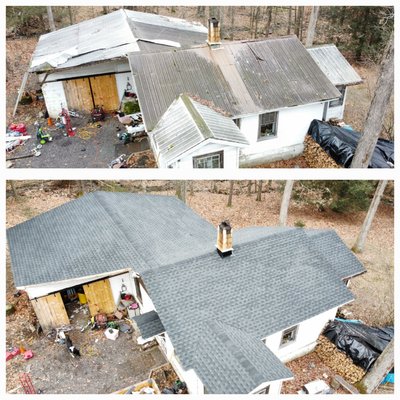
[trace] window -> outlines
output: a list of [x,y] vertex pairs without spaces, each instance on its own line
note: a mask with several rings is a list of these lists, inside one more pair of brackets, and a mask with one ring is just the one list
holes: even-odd
[[341,94],[341,96],[337,99],[333,100],[329,102],[329,108],[337,107],[343,105],[346,89],[347,88],[343,85],[339,85],[341,86],[336,86],[337,90],[338,89]]
[[284,346],[290,343],[295,341],[296,339],[297,334],[298,326],[294,326],[283,331],[282,337],[281,340],[280,347]]
[[201,156],[193,157],[193,168],[222,168],[224,167],[223,162],[223,151],[219,151],[221,152],[218,152],[202,155]]
[[261,114],[259,117],[259,127],[258,140],[262,140],[274,137],[278,136],[277,135],[277,128],[278,112],[271,112],[273,113],[269,113]]

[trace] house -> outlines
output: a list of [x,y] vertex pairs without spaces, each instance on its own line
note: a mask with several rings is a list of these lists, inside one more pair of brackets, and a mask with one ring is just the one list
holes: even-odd
[[292,378],[292,372],[283,364],[312,350],[325,323],[334,318],[339,307],[352,301],[354,297],[347,286],[351,278],[366,271],[334,231],[295,228],[253,227],[239,229],[233,234],[229,223],[224,222],[215,228],[174,197],[123,193],[95,192],[63,205],[7,230],[13,275],[16,288],[27,291],[40,322],[45,329],[62,325],[69,322],[63,301],[63,291],[73,288],[83,288],[88,300],[91,314],[114,311],[123,284],[139,303],[141,315],[134,318],[141,335],[139,339],[141,343],[155,338],[180,378],[186,382],[191,394],[218,393],[279,393],[282,382]]
[[118,110],[124,92],[128,86],[134,93],[135,89],[127,59],[127,53],[144,52],[161,52],[179,48],[184,48],[203,43],[207,36],[207,28],[197,23],[192,23],[181,19],[120,9],[114,12],[75,24],[41,36],[32,57],[29,72],[38,74],[48,112],[51,117],[57,117],[61,109],[61,105],[79,110],[90,111],[97,105],[102,105],[107,110]]
[[[341,97],[341,93],[317,64],[312,56],[295,36],[280,37],[263,40],[253,40],[224,42],[220,42],[218,21],[210,18],[207,44],[186,49],[175,49],[170,52],[145,54],[133,53],[128,56],[146,128],[154,151],[156,147],[154,135],[157,131],[159,120],[164,119],[163,127],[164,131],[174,132],[177,137],[183,128],[183,122],[175,120],[168,115],[169,106],[183,93],[196,100],[200,99],[233,120],[249,143],[248,145],[239,149],[239,158],[230,162],[220,163],[219,168],[234,168],[238,164],[245,167],[293,157],[302,153],[304,139],[310,123],[313,119],[323,119],[330,104]],[[187,160],[199,156],[198,152],[192,156],[190,148],[178,160],[172,159],[167,166],[177,168],[196,167],[196,162]],[[203,157],[208,156],[210,166],[217,152],[226,150],[217,150],[209,155],[204,148]],[[156,159],[168,158],[166,150],[156,150]],[[227,146],[226,151],[232,152],[231,146]],[[164,167],[164,163],[159,163],[159,167]]]
[[340,91],[341,95],[339,98],[326,103],[322,120],[327,121],[330,119],[343,119],[346,96],[348,86],[355,85],[362,83],[362,79],[353,68],[334,44],[329,44],[306,49],[334,86]]

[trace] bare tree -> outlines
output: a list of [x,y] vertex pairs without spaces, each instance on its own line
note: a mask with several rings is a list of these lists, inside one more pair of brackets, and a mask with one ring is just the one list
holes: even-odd
[[371,225],[375,215],[383,194],[388,181],[384,180],[385,181],[379,181],[378,185],[368,211],[360,232],[354,245],[352,249],[355,252],[361,253],[364,249],[365,242]]
[[15,186],[15,182],[12,180],[8,181],[10,182],[11,188],[13,195],[13,196],[17,201],[19,198],[19,196]]
[[230,40],[234,40],[234,32],[235,28],[234,21],[235,12],[235,8],[234,6],[230,6],[229,8],[230,22]]
[[103,13],[104,15],[108,14],[109,10],[109,8],[110,7],[106,6],[101,7],[103,8]]
[[306,42],[305,46],[310,48],[313,44],[315,33],[316,26],[318,18],[319,10],[320,6],[313,6],[311,11],[310,20],[308,26]]
[[380,72],[375,91],[368,113],[363,134],[358,144],[350,168],[367,168],[369,164],[378,139],[383,127],[384,118],[392,95],[394,86],[394,54],[393,31],[381,63]]
[[279,225],[282,226],[286,226],[287,222],[287,218],[291,195],[294,182],[293,180],[287,180],[285,186],[284,192],[282,198],[281,206],[280,210]]
[[68,8],[68,12],[70,21],[70,25],[73,25],[74,24],[73,11],[73,7],[71,6],[66,7]]
[[228,198],[227,207],[231,207],[232,205],[233,190],[234,186],[234,181],[232,180],[230,180],[229,194]]
[[271,28],[272,14],[273,8],[274,7],[270,6],[268,7],[267,8],[267,22],[265,30],[265,36],[268,37],[270,33]]
[[358,386],[363,389],[363,393],[370,394],[379,386],[383,379],[387,374],[394,366],[394,339],[392,339],[374,363],[369,371],[365,375]]
[[251,194],[252,185],[252,181],[250,180],[249,179],[247,186],[247,196],[250,196]]
[[257,192],[256,201],[260,201],[262,200],[261,196],[262,198],[262,191],[263,181],[261,180],[257,182],[258,186],[257,187]]
[[49,24],[49,27],[51,31],[55,31],[56,30],[52,8],[51,6],[47,6],[47,12]]
[[186,203],[186,181],[184,180],[180,181],[176,181],[175,189],[175,193],[178,198],[185,203]]
[[291,27],[292,13],[292,6],[289,6],[288,9],[289,9],[288,14],[288,22],[287,35],[290,35],[291,31]]

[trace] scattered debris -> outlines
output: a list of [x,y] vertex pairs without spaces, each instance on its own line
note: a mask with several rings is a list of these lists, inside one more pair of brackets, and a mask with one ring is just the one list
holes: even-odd
[[160,394],[160,391],[155,380],[151,378],[139,383],[114,392],[114,394],[135,394],[133,393],[140,394]]

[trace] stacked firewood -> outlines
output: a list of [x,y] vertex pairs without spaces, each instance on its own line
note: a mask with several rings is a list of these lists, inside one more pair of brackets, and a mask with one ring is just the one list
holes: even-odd
[[306,135],[304,146],[304,150],[303,155],[307,163],[309,168],[341,168],[313,139],[310,135]]
[[352,362],[351,358],[347,356],[344,352],[340,351],[329,339],[322,335],[319,338],[317,346],[315,352],[325,365],[335,372],[338,375],[342,376],[349,383],[353,384],[361,380],[365,373],[365,372],[362,368],[357,366]]

